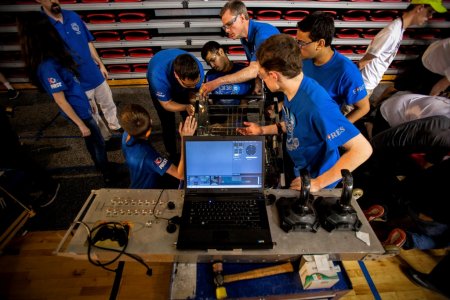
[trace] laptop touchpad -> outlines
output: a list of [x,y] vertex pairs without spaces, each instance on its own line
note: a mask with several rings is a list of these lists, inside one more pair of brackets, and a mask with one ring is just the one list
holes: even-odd
[[229,240],[229,232],[227,231],[213,231],[213,239],[217,241],[218,240]]

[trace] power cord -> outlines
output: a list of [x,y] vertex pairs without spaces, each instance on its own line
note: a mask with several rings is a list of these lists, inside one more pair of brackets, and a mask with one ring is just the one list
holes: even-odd
[[[128,241],[129,225],[118,222],[105,222],[100,224],[96,226],[91,229],[86,223],[80,221],[75,222],[84,226],[87,232],[87,238],[88,248],[87,253],[89,262],[96,266],[101,267],[108,271],[115,272],[117,271],[106,267],[116,262],[123,254],[133,259],[144,266],[147,269],[146,274],[151,277],[152,273],[152,270],[144,261],[140,256],[126,252],[126,249],[128,245]],[[110,248],[97,245],[96,246],[97,240],[96,234],[103,231],[114,235],[112,236],[104,236],[109,238],[110,237],[118,241],[121,249]],[[98,260],[94,260],[91,253],[93,248],[109,251],[116,252],[119,254],[111,260],[104,262]]]

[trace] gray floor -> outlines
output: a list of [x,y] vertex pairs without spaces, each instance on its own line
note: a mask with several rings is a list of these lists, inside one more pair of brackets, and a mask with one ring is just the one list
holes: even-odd
[[[55,203],[46,208],[39,210],[37,216],[30,220],[28,226],[29,230],[67,229],[92,190],[103,188],[105,185],[99,172],[95,170],[94,165],[87,151],[79,132],[78,128],[60,115],[52,122],[58,111],[58,107],[51,98],[44,93],[30,90],[21,92],[20,97],[12,101],[7,100],[5,94],[0,94],[2,105],[14,106],[14,113],[10,120],[13,127],[19,136],[22,143],[36,161],[50,172],[61,184],[61,190]],[[114,99],[117,105],[119,114],[124,105],[128,103],[139,103],[148,109],[152,116],[154,129],[151,136],[154,145],[161,153],[165,151],[162,143],[160,131],[160,123],[146,87],[131,87],[129,88],[112,88]],[[112,187],[127,188],[129,184],[129,177],[120,146],[120,135],[116,135],[111,139],[107,158],[117,167],[118,175],[118,182]]]

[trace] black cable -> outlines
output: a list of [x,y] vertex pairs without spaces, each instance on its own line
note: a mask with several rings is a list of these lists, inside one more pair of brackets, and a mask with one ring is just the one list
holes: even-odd
[[[108,271],[115,272],[117,271],[112,269],[105,267],[117,261],[122,255],[126,255],[144,266],[147,270],[146,274],[151,277],[152,273],[152,270],[144,261],[140,256],[126,252],[126,250],[129,241],[128,237],[128,233],[126,226],[130,225],[125,225],[119,222],[108,222],[102,223],[90,229],[86,223],[82,222],[77,222],[85,227],[88,233],[87,236],[88,249],[87,253],[89,262],[96,266],[101,267]],[[115,229],[122,230],[125,238],[124,243],[121,249],[117,249],[99,246],[93,242],[93,234],[97,233],[101,228],[107,227],[113,225]],[[98,260],[94,260],[91,253],[93,247],[103,250],[110,251],[119,253],[118,255],[112,259],[108,261],[103,263]]]

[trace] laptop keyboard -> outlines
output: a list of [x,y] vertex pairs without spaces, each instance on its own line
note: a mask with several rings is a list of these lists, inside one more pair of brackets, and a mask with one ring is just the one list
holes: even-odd
[[261,228],[261,220],[258,205],[256,200],[239,200],[234,199],[230,200],[222,200],[200,201],[191,201],[190,214],[189,222],[194,225],[209,226],[221,225],[223,226],[245,228]]

